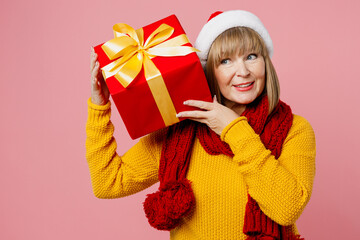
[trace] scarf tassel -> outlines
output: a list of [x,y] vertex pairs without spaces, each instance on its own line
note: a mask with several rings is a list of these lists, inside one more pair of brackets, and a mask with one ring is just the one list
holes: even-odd
[[146,216],[150,225],[159,230],[170,230],[176,227],[179,223],[181,218],[187,215],[193,207],[195,203],[195,198],[192,190],[190,181],[186,178],[178,181],[173,181],[167,182],[164,186],[160,186],[160,189],[156,192],[148,195],[143,204]]

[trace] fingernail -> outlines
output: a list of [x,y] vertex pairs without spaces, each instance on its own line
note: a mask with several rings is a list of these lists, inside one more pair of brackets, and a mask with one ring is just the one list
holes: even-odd
[[176,118],[177,116],[178,118],[182,116],[182,115],[183,114],[180,113],[176,114]]
[[96,64],[97,68],[99,66],[99,62],[97,60]]
[[184,101],[183,104],[186,105],[188,104],[188,101]]

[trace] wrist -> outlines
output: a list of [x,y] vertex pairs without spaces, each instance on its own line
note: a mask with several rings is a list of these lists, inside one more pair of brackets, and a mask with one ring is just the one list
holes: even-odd
[[112,103],[108,100],[105,104],[97,104],[95,101],[94,103],[90,97],[88,100],[88,106],[93,109],[95,110],[99,110],[102,111],[110,109],[110,105]]
[[106,105],[109,101],[110,100],[102,100],[95,98],[91,97],[90,99],[91,103],[97,105],[102,106]]
[[[233,127],[237,125],[241,122],[245,121],[247,125],[248,124],[247,122],[247,118],[243,116],[241,116],[235,119],[226,126],[222,131],[220,135],[221,139],[221,140],[226,142],[226,136],[228,132],[232,129],[233,129]],[[242,132],[241,130],[240,132]]]

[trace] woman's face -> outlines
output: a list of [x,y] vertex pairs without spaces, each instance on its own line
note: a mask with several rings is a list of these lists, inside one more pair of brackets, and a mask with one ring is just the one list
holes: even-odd
[[225,99],[224,104],[233,109],[237,104],[237,107],[244,106],[252,102],[263,92],[265,84],[265,62],[263,56],[252,53],[245,53],[239,57],[238,55],[222,59],[219,66],[215,67],[215,75],[221,93]]

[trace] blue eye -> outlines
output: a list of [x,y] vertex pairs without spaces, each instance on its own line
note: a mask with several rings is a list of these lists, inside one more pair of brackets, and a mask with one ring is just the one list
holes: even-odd
[[223,64],[228,64],[230,61],[230,59],[223,59],[223,61],[222,59],[220,63]]
[[257,55],[255,54],[250,54],[247,56],[247,60],[253,60],[257,58]]

